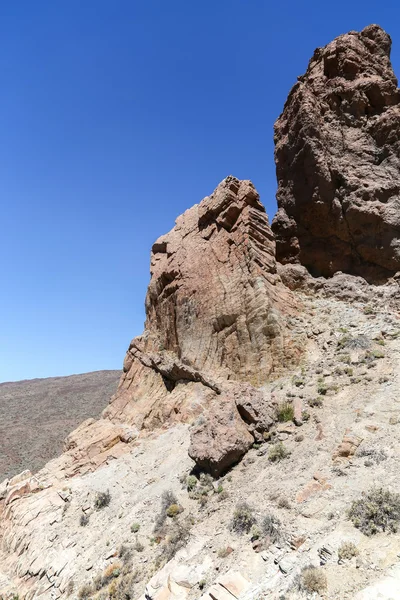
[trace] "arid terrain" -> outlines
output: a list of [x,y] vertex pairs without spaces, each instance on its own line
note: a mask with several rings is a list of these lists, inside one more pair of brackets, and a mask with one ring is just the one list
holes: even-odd
[[0,384],[0,480],[10,477],[28,468],[34,473],[44,466],[47,461],[56,456],[62,451],[64,439],[76,426],[89,417],[97,417],[106,406],[111,396],[115,392],[120,375],[120,371],[100,371],[78,375],[4,383]]
[[144,330],[128,347],[117,389],[99,417],[92,415],[67,436],[62,452],[37,472],[33,468],[0,483],[0,598],[99,600],[400,600],[400,172],[400,93],[390,60],[391,38],[379,25],[370,25],[360,32],[352,31],[316,50],[304,75],[298,77],[275,127],[278,212],[271,225],[254,184],[228,175],[211,194],[178,216],[174,229],[157,239],[152,248]]

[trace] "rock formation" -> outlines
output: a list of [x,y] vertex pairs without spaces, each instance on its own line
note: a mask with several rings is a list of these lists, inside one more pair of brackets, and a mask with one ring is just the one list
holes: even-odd
[[314,275],[330,276],[337,271],[360,275],[372,283],[385,281],[400,269],[400,94],[390,61],[391,37],[377,25],[370,25],[359,33],[354,31],[340,36],[325,47],[316,49],[305,73],[292,88],[282,113],[275,125],[275,155],[278,185],[278,212],[272,224],[277,244],[277,260],[283,263],[301,263]]
[[286,317],[296,311],[297,302],[281,281],[276,269],[274,241],[265,210],[253,185],[229,176],[210,195],[179,217],[173,230],[157,240],[153,246],[151,260],[151,278],[146,299],[146,321],[144,334],[132,341],[124,361],[124,372],[118,390],[104,414],[114,422],[130,423],[138,429],[153,429],[173,420],[189,421],[200,414],[216,395],[222,394],[219,404],[224,403],[226,382],[232,380],[249,382],[254,385],[260,385],[298,360],[300,350],[286,323]]
[[[400,536],[395,530],[400,522],[398,479],[400,464],[399,370],[400,340],[398,277],[376,287],[352,272],[380,282],[397,271],[397,200],[399,108],[397,85],[389,62],[390,38],[376,25],[360,33],[352,32],[316,52],[304,77],[295,85],[276,127],[279,212],[274,222],[281,265],[275,261],[275,241],[254,185],[228,176],[209,197],[180,216],[173,230],[153,244],[144,333],[130,342],[119,387],[100,420],[88,419],[66,438],[64,453],[34,475],[28,470],[0,484],[0,599],[20,597],[24,600],[130,598],[161,600],[292,597],[321,591],[327,599],[393,597],[399,588]],[[349,520],[349,506],[364,509],[365,490],[374,482],[377,500],[390,498],[392,503],[377,506],[381,532],[363,530],[368,514]],[[312,587],[306,587],[304,574],[316,567]],[[354,550],[350,557],[343,554],[343,543]],[[312,277],[306,269],[333,277]],[[385,531],[390,516],[391,536]]]

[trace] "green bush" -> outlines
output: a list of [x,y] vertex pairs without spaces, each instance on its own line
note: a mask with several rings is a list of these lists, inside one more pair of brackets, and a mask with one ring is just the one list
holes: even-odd
[[133,533],[137,533],[140,529],[140,524],[136,522],[131,525],[131,532]]
[[288,402],[285,402],[278,405],[276,412],[276,417],[279,422],[285,422],[292,421],[294,417],[294,409],[292,403]]
[[198,481],[196,477],[194,475],[190,475],[187,477],[186,486],[188,491],[191,491],[195,489],[197,485]]
[[396,532],[400,518],[400,494],[390,492],[381,488],[372,488],[370,491],[362,493],[361,497],[352,503],[348,515],[354,526],[361,530],[366,535],[372,535],[382,531],[387,531]]

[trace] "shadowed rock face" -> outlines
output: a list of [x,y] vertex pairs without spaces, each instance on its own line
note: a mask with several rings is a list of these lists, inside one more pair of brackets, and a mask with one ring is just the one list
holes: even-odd
[[143,335],[133,340],[125,358],[124,373],[118,390],[105,414],[114,421],[130,422],[139,428],[153,428],[171,419],[187,420],[198,414],[211,397],[222,392],[224,380],[237,380],[261,385],[273,372],[278,372],[297,360],[299,352],[287,329],[284,316],[294,312],[296,304],[290,291],[285,288],[276,272],[275,245],[265,210],[253,185],[230,176],[219,185],[211,196],[205,198],[178,218],[174,229],[153,244],[151,260],[151,278],[146,299],[146,323]]
[[360,275],[372,282],[382,282],[400,269],[400,96],[390,60],[391,37],[377,25],[370,25],[360,33],[354,31],[340,36],[325,47],[316,50],[305,73],[292,88],[282,113],[275,125],[275,155],[278,185],[278,212],[272,224],[277,246],[277,261],[284,263],[301,263],[315,275],[330,276],[337,271]]

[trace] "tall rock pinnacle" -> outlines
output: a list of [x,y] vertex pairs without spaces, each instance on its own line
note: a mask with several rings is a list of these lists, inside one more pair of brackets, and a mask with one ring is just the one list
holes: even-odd
[[283,263],[301,263],[315,275],[329,276],[338,271],[361,275],[371,282],[382,282],[400,270],[400,94],[390,60],[391,38],[379,25],[370,25],[360,32],[352,31],[335,39],[325,47],[316,49],[305,73],[292,88],[282,113],[275,125],[275,156],[278,184],[278,212],[272,224],[277,246],[277,260]]
[[251,181],[241,181],[231,176],[223,180],[213,193],[179,217],[174,228],[154,243],[151,258],[151,278],[146,299],[146,323],[143,335],[133,340],[125,358],[123,376],[118,390],[105,414],[114,421],[128,421],[140,428],[158,426],[172,417],[187,420],[186,405],[196,406],[188,392],[194,384],[202,393],[220,393],[221,382],[232,380],[260,384],[292,362],[296,362],[300,353],[285,323],[285,315],[295,312],[296,302],[292,294],[282,283],[276,271],[275,244],[266,212]]

